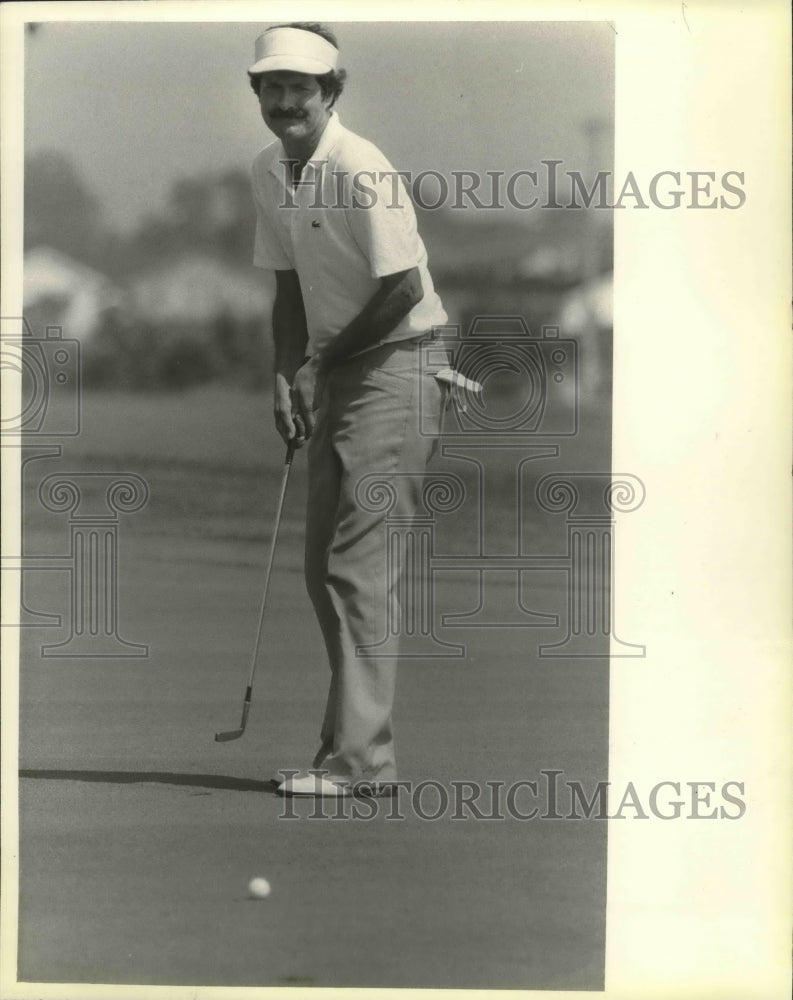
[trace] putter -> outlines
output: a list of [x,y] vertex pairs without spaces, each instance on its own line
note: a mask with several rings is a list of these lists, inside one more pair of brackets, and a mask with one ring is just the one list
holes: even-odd
[[256,643],[252,661],[250,675],[244,698],[240,728],[215,734],[215,741],[222,742],[234,740],[240,738],[245,730],[251,703],[254,678],[259,656],[263,630],[266,603],[279,529],[289,477],[295,450],[295,443],[291,440],[288,445],[277,506],[274,527],[271,539],[263,592]]

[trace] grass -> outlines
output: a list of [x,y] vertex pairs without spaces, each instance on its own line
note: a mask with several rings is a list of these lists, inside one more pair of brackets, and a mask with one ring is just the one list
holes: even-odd
[[179,392],[144,394],[89,390],[82,395],[82,433],[68,443],[68,452],[79,459],[139,459],[155,465],[162,463],[207,466],[218,469],[260,469],[263,460],[279,464],[282,454],[279,439],[272,425],[272,403],[270,392],[246,392],[224,385],[211,385]]
[[[227,385],[211,385],[179,392],[133,393],[85,390],[81,398],[81,430],[78,436],[63,438],[63,456],[48,471],[132,472],[143,477],[151,487],[148,508],[127,522],[134,533],[177,535],[257,542],[269,535],[270,517],[282,469],[284,447],[273,426],[271,392],[250,392]],[[607,401],[592,401],[583,409],[578,437],[541,439],[539,443],[557,445],[560,456],[529,462],[523,472],[524,551],[548,551],[548,534],[564,530],[564,516],[541,514],[533,500],[534,483],[540,476],[556,471],[601,471],[610,469],[610,412]],[[485,512],[491,552],[499,534],[513,545],[517,500],[514,464],[530,451],[531,438],[501,437],[501,443],[518,446],[503,450],[472,449],[471,456],[482,462],[487,483]],[[452,458],[435,460],[434,470],[453,472],[464,480],[468,498],[457,514],[437,517],[439,552],[473,552],[478,548],[477,471],[472,463]],[[306,457],[295,460],[285,518],[297,525],[302,520],[306,483]],[[33,464],[26,485],[26,525],[41,523],[44,512],[36,505],[34,491],[45,471],[43,462]],[[449,443],[465,452],[464,439],[449,439]]]

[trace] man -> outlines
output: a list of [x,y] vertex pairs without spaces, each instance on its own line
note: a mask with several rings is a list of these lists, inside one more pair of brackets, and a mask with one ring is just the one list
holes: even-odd
[[[309,478],[305,550],[306,584],[324,639],[331,670],[330,688],[312,773],[295,775],[278,785],[284,795],[347,795],[361,784],[387,794],[397,776],[391,718],[397,661],[393,644],[385,646],[388,602],[396,599],[397,573],[387,562],[385,513],[408,519],[415,515],[428,458],[440,427],[443,387],[421,367],[419,342],[447,318],[431,281],[412,206],[395,170],[375,146],[344,128],[333,108],[347,76],[338,66],[337,38],[323,25],[301,23],[271,27],[256,40],[256,60],[248,72],[266,124],[278,139],[259,154],[252,165],[257,218],[254,264],[275,271],[276,295],[273,310],[275,357],[274,416],[281,437],[298,448],[307,442]],[[367,502],[364,485],[374,483],[389,491],[393,506]]]

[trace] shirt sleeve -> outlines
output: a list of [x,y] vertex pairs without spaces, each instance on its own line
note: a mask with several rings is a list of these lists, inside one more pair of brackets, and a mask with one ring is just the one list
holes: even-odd
[[256,175],[256,169],[255,164],[252,176],[252,190],[256,213],[256,225],[254,242],[253,265],[259,268],[277,270],[289,270],[294,269],[294,264],[279,240],[275,220],[268,217]]
[[356,172],[351,183],[347,214],[353,238],[369,264],[371,277],[377,278],[416,267],[422,259],[422,246],[418,235],[415,212],[402,179],[385,159],[382,164],[370,170]]

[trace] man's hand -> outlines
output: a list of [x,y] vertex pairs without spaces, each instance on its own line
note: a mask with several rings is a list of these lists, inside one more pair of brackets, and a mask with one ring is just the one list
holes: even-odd
[[300,446],[306,438],[311,437],[315,427],[315,411],[319,406],[325,373],[318,358],[314,356],[304,363],[296,374],[291,392],[291,414],[294,421],[303,432],[302,437],[298,433],[298,442]]
[[286,444],[294,440],[296,447],[301,447],[305,439],[305,435],[302,424],[297,422],[293,416],[293,409],[289,382],[283,374],[277,373],[275,378],[274,399],[274,413],[276,428]]

